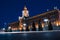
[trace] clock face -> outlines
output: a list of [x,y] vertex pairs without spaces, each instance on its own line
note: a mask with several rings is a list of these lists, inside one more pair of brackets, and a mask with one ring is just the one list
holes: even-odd
[[28,17],[29,15],[29,11],[26,9],[25,8],[22,12],[22,17],[25,17],[23,16]]
[[21,12],[23,13],[29,13],[29,11],[25,10],[23,11]]

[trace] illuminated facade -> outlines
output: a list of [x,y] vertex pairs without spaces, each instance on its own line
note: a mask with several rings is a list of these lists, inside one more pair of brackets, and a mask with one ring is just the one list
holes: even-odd
[[[44,13],[31,17],[29,17],[29,11],[28,11],[26,6],[25,6],[23,11],[22,12],[22,17],[19,16],[19,20],[16,22],[14,22],[8,25],[11,26],[12,31],[13,30],[26,30],[26,29],[30,30],[34,28],[35,26],[36,30],[40,29],[38,30],[44,30],[41,28],[45,28],[43,27],[48,26],[49,20],[51,22],[52,26],[60,26],[60,11],[56,9],[51,11],[48,11]],[[34,24],[33,25],[33,23],[34,23]]]

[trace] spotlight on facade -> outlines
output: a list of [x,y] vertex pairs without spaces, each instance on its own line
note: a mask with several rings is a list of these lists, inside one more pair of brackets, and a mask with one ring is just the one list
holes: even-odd
[[44,19],[44,22],[50,21],[48,19]]
[[26,26],[26,23],[24,23],[23,26]]
[[26,29],[26,27],[23,27],[24,32]]
[[19,28],[21,32],[22,29],[23,28]]

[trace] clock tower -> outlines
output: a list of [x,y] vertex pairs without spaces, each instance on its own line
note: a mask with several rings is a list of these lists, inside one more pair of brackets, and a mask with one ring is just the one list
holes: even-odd
[[22,17],[24,18],[28,18],[29,16],[29,11],[28,11],[26,6],[24,6],[24,8],[22,12]]

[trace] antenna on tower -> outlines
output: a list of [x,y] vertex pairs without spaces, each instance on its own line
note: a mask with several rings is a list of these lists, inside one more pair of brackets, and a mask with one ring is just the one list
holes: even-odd
[[25,1],[24,6],[26,6],[26,0]]

